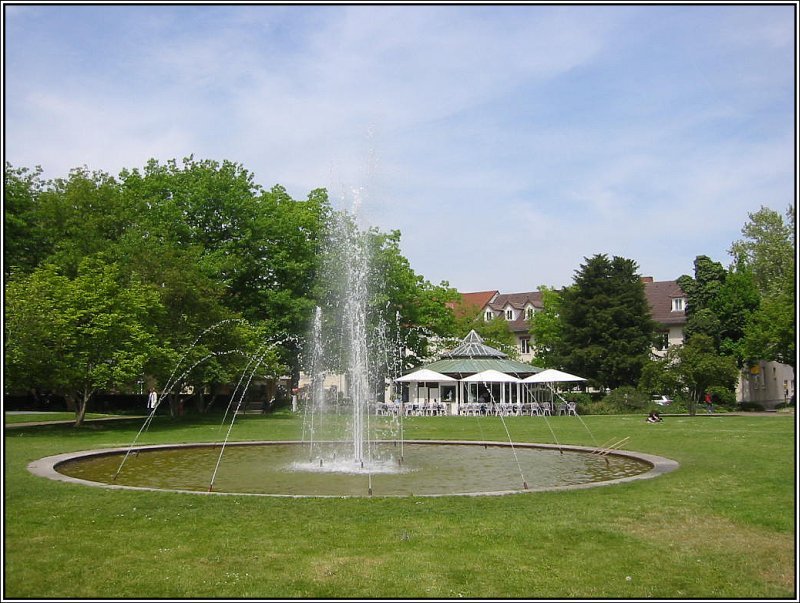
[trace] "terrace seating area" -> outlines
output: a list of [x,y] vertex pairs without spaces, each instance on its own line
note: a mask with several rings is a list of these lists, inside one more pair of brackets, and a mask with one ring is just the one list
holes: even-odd
[[[474,402],[462,404],[459,410],[459,415],[472,416],[478,415],[499,416],[552,416],[553,412],[553,404],[550,402],[535,402],[518,403],[514,402],[493,404],[478,402]],[[573,410],[577,407],[571,402]]]
[[376,407],[376,414],[379,416],[442,416],[448,414],[449,407],[445,404],[437,401],[414,403],[391,402],[379,403]]
[[452,404],[447,404],[436,401],[412,403],[390,402],[375,404],[375,414],[379,416],[445,416],[449,415],[472,416],[535,416],[570,415],[577,416],[576,404],[572,402],[561,403],[556,409],[552,402],[528,402],[524,403],[510,402],[493,403],[489,402],[471,402],[463,403],[454,408]]

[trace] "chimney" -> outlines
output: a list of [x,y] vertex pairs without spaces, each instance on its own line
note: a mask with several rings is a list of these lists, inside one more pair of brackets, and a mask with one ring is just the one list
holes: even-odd
[[642,275],[641,280],[643,283],[653,283],[654,281],[653,277],[651,276],[643,276]]

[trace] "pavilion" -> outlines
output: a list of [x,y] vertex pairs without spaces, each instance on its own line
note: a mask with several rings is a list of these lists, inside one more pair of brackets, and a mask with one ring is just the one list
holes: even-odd
[[440,359],[419,368],[395,380],[404,388],[402,399],[406,404],[443,407],[445,414],[461,414],[463,406],[478,404],[523,404],[543,389],[539,385],[524,383],[523,380],[544,371],[538,367],[511,359],[504,353],[485,344],[480,336],[473,329],[456,348],[443,354]]

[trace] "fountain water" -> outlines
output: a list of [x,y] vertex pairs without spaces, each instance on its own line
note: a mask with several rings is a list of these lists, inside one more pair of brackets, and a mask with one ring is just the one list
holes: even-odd
[[[303,433],[309,437],[309,467],[348,472],[383,472],[397,465],[387,458],[373,458],[376,448],[370,444],[375,438],[371,431],[369,408],[378,391],[376,364],[382,360],[389,366],[393,363],[386,360],[390,352],[377,347],[390,347],[381,318],[370,306],[370,284],[376,279],[369,251],[369,232],[361,229],[356,214],[340,211],[331,220],[324,247],[321,275],[321,289],[325,291],[324,310],[317,306],[309,339],[311,350],[305,355],[310,359],[311,395],[310,407],[306,407]],[[328,372],[346,375],[346,396],[343,401],[327,399],[323,383]],[[338,414],[344,405],[347,419]]]

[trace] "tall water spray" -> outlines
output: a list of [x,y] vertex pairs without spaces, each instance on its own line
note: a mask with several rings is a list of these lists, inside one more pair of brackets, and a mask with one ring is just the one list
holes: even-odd
[[[388,352],[374,348],[384,343],[385,337],[379,337],[386,331],[379,315],[370,311],[370,282],[373,276],[369,246],[369,233],[359,227],[357,214],[339,210],[331,217],[324,246],[321,273],[321,285],[324,292],[322,307],[316,309],[310,343],[312,350],[309,354],[312,392],[311,414],[306,416],[305,424],[311,443],[311,459],[319,457],[319,464],[331,464],[333,454],[338,467],[368,468],[372,463],[370,441],[370,407],[378,389],[376,379],[378,375],[374,365],[384,361]],[[325,373],[346,375],[346,402],[328,400],[322,385]],[[326,446],[320,444],[323,439],[342,443],[325,457]],[[341,410],[350,415],[347,421],[336,413]]]

